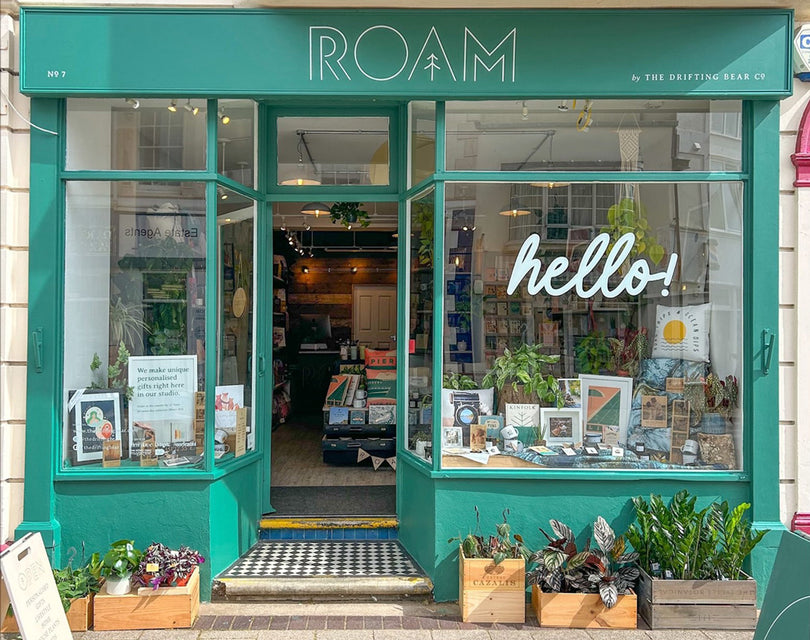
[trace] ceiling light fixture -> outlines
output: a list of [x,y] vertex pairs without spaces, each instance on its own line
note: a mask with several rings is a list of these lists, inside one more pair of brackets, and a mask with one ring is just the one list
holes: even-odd
[[223,125],[226,125],[230,123],[230,118],[225,112],[224,108],[220,108],[218,111],[218,117],[220,121]]
[[529,110],[525,100],[522,102],[521,119],[526,122],[529,118]]
[[221,200],[227,200],[229,196],[227,192],[221,187],[217,187],[217,191]]
[[125,101],[127,104],[131,105],[132,109],[138,109],[140,105],[140,104],[139,100],[132,98],[126,98]]
[[529,209],[519,208],[513,201],[509,206],[504,208],[503,210],[499,211],[499,215],[515,217],[529,215],[530,213]]
[[307,266],[303,266],[302,269],[302,273],[306,274],[309,273],[309,267]]
[[[296,171],[293,176],[285,179],[280,182],[281,185],[301,186],[319,185],[322,183],[317,178],[317,169],[305,138],[306,131],[297,129],[296,134],[298,137],[297,148],[297,162]],[[308,160],[308,164],[305,168],[303,154],[305,150]]]
[[169,106],[167,108],[169,111],[173,113],[177,111],[177,100],[173,98],[170,102]]
[[356,274],[358,271],[358,270],[357,266],[352,266],[351,268],[351,272],[352,274]]
[[182,106],[185,110],[191,113],[195,116],[198,115],[199,111],[200,110],[198,106],[191,105],[190,100],[191,99],[188,99],[186,104]]
[[321,215],[330,213],[330,206],[322,202],[312,202],[305,205],[301,208],[300,213],[307,215],[313,215],[317,218]]
[[281,231],[287,231],[285,218],[282,217],[280,228]]
[[[545,187],[550,189],[562,187],[566,187],[570,184],[569,182],[555,181],[543,181],[541,182],[532,182],[530,186],[539,187]],[[549,155],[546,169],[550,171],[554,170],[553,153],[553,141],[556,131],[548,131]]]

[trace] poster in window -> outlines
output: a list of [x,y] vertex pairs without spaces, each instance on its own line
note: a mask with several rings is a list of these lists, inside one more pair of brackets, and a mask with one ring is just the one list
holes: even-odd
[[604,444],[626,444],[633,380],[629,378],[613,376],[587,375],[581,374],[580,379],[583,408],[583,418],[585,435],[600,435]]
[[107,392],[95,393],[88,390],[70,392],[68,405],[73,421],[72,453],[71,459],[74,464],[84,464],[102,461],[105,441],[112,440],[121,441],[122,436],[121,415],[121,397],[119,392]]

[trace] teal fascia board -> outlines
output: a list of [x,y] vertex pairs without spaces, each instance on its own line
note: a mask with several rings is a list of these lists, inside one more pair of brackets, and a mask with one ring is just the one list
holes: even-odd
[[[320,10],[30,8],[21,8],[21,91],[26,94],[48,96],[89,95],[192,97],[285,96],[376,97],[383,99],[490,99],[567,98],[585,93],[592,98],[643,96],[726,98],[780,97],[790,95],[793,15],[791,10],[676,10]],[[215,33],[217,46],[209,44]]]

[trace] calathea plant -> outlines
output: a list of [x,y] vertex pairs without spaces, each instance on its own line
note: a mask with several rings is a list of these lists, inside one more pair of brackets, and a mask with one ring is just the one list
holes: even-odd
[[598,548],[591,548],[589,539],[582,551],[578,550],[573,532],[568,526],[556,520],[549,520],[555,537],[550,536],[541,528],[541,532],[550,543],[530,556],[530,562],[537,563],[536,567],[527,573],[527,582],[538,586],[543,592],[576,593],[598,593],[607,608],[615,607],[619,596],[629,593],[639,574],[638,568],[632,564],[638,557],[637,553],[626,553],[625,542],[622,536],[617,537],[606,521],[600,515],[592,527]]
[[496,525],[496,535],[485,536],[481,534],[479,509],[475,505],[476,521],[476,530],[463,538],[457,537],[449,539],[449,543],[460,540],[462,552],[466,558],[492,558],[496,565],[509,558],[528,560],[531,552],[524,544],[523,538],[518,534],[511,534],[511,527],[508,523],[509,508],[503,511],[503,522]]

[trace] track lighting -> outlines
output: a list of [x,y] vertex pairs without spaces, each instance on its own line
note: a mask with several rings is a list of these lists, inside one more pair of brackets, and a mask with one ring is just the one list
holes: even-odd
[[198,115],[199,111],[200,110],[198,106],[194,106],[190,104],[190,99],[188,99],[186,104],[183,107],[185,110],[191,113],[195,116]]
[[128,104],[134,109],[138,109],[140,105],[140,104],[139,100],[132,98],[126,98],[125,101]]
[[351,272],[352,274],[356,274],[358,270],[359,269],[355,266],[351,267]]
[[307,223],[304,228],[305,228],[306,231],[310,231],[312,226]]
[[221,187],[217,187],[217,191],[219,196],[221,200],[227,200],[229,196],[227,192]]
[[223,108],[218,109],[218,116],[222,124],[225,125],[229,124],[230,121],[230,117],[226,114]]
[[281,231],[285,231],[287,230],[286,226],[286,222],[282,217],[282,223],[281,221],[280,229]]
[[309,267],[307,266],[303,266],[302,269],[302,273],[306,274],[309,273]]
[[529,110],[525,100],[522,102],[521,119],[524,121],[528,120],[529,116]]
[[173,113],[177,111],[177,101],[176,99],[172,99],[168,107],[167,108],[170,112],[174,112]]
[[561,100],[557,107],[558,111],[565,112],[567,112],[569,109],[567,102],[567,100]]

